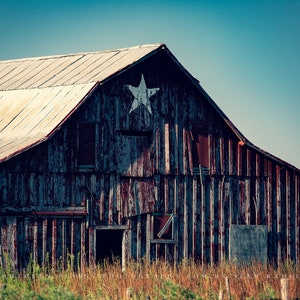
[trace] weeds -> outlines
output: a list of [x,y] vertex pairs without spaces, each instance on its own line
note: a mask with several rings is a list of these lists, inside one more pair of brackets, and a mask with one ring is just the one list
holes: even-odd
[[89,267],[83,266],[74,266],[74,257],[70,256],[64,268],[59,264],[55,266],[40,266],[32,260],[25,271],[17,273],[7,264],[4,268],[0,268],[0,299],[128,299],[218,299],[221,290],[224,294],[224,299],[265,299],[280,298],[280,280],[283,276],[289,279],[289,288],[290,298],[296,298],[300,296],[299,288],[300,284],[300,267],[290,262],[276,268],[271,266],[258,263],[251,265],[239,265],[235,263],[225,262],[215,266],[197,264],[193,262],[184,262],[175,266],[161,261],[157,261],[150,264],[144,261],[138,263],[133,261],[128,263],[123,271],[120,262],[116,259],[112,263],[104,262],[96,266]]

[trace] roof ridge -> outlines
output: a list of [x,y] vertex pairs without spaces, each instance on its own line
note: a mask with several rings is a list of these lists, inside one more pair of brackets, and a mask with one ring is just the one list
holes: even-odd
[[49,59],[56,58],[76,56],[91,54],[105,53],[114,52],[119,52],[144,48],[150,47],[157,48],[165,46],[165,44],[163,43],[156,43],[152,44],[143,44],[132,46],[120,48],[110,49],[95,51],[87,51],[70,53],[60,54],[47,55],[43,56],[29,57],[20,58],[4,60],[0,60],[0,63],[10,63],[15,62],[28,61],[32,60],[33,61]]

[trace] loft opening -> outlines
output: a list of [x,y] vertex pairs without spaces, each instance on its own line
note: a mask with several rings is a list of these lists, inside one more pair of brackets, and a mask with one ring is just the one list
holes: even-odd
[[96,145],[95,141],[96,139],[96,131],[95,124],[93,123],[81,123],[78,128],[79,136],[78,146],[79,152],[79,167],[82,168],[93,168],[95,167],[96,151],[95,147]]
[[194,124],[190,133],[191,133],[192,147],[192,154],[193,168],[196,170],[200,168],[200,167],[209,168],[209,151],[208,126],[202,125],[196,125]]

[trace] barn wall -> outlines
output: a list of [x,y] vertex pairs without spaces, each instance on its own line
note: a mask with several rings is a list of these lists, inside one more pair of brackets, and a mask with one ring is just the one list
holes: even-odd
[[[70,252],[77,259],[95,261],[96,243],[96,229],[124,226],[123,250],[123,258],[139,258],[144,256],[149,260],[159,257],[178,259],[189,258],[206,262],[219,262],[228,257],[229,231],[230,224],[268,225],[268,257],[270,261],[281,261],[288,258],[299,262],[300,248],[300,188],[299,171],[241,142],[237,138],[200,92],[167,57],[162,54],[149,59],[102,85],[94,93],[50,140],[0,165],[1,225],[1,261],[5,252],[9,253],[15,265],[25,266],[28,261],[23,261],[23,257],[32,257],[42,264],[48,260],[52,263],[59,259],[65,262]],[[96,155],[95,166],[91,169],[79,168],[78,124],[83,122],[94,123],[96,130]],[[142,73],[148,87],[161,89],[150,98],[152,114],[142,105],[129,114],[133,96],[127,85],[139,86]],[[173,213],[173,240],[159,240],[153,236],[153,213]],[[195,166],[193,148],[195,127],[206,128],[207,166]]]

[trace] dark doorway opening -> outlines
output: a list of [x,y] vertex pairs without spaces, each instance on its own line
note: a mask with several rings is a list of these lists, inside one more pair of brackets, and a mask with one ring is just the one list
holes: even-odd
[[105,260],[109,261],[110,263],[114,260],[120,260],[121,263],[122,255],[122,246],[123,230],[115,229],[111,229],[109,230],[97,230],[96,233],[96,261],[97,263],[101,263]]

